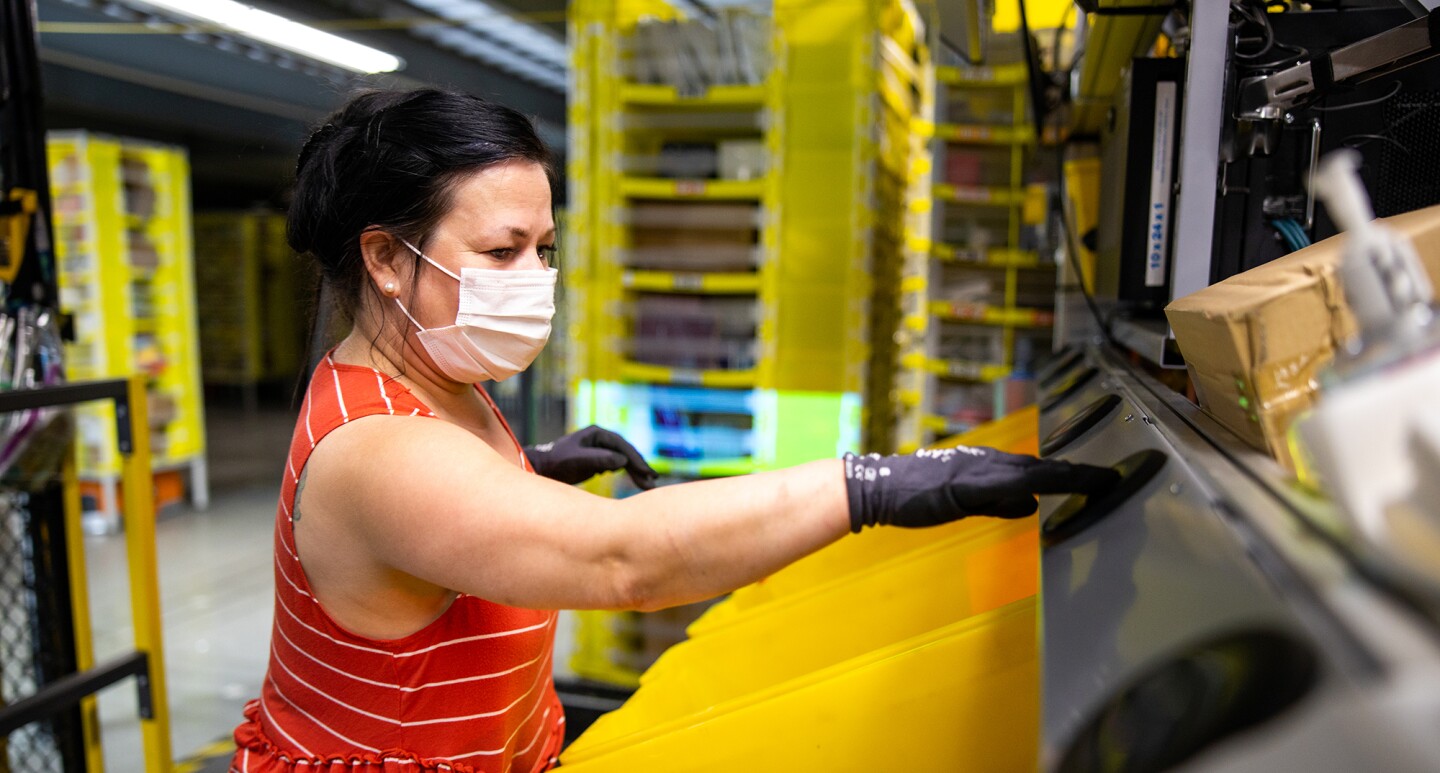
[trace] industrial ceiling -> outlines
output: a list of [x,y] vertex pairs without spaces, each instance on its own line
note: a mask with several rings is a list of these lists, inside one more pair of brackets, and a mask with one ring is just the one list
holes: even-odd
[[251,0],[246,3],[399,56],[405,65],[394,73],[359,75],[173,14],[164,13],[140,0],[37,0],[47,128],[80,128],[182,145],[190,149],[196,208],[235,207],[283,203],[297,152],[313,126],[357,88],[438,85],[490,97],[531,115],[554,150],[564,152],[564,0],[510,0],[505,4],[483,0],[293,0],[280,4]]

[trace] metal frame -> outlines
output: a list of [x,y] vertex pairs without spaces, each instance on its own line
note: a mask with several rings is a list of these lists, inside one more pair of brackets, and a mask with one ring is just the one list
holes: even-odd
[[0,413],[48,407],[71,406],[91,401],[110,400],[116,403],[118,446],[123,455],[124,517],[136,650],[99,666],[94,666],[83,540],[81,536],[78,486],[72,462],[65,465],[66,545],[69,560],[78,672],[46,685],[35,694],[0,709],[0,738],[20,727],[80,705],[85,728],[87,768],[93,771],[103,770],[93,696],[96,692],[128,677],[136,676],[146,770],[167,773],[173,765],[163,651],[163,632],[159,601],[153,491],[151,481],[146,389],[143,377],[91,382],[0,393]]
[[[1177,605],[1176,626],[1193,626],[1185,641],[1199,641],[1237,625],[1274,625],[1302,638],[1318,657],[1319,671],[1313,690],[1279,720],[1207,747],[1185,765],[1189,769],[1233,772],[1284,769],[1350,770],[1381,766],[1391,769],[1434,769],[1440,746],[1423,722],[1407,722],[1410,716],[1431,716],[1440,701],[1412,686],[1433,680],[1440,665],[1440,584],[1435,577],[1420,577],[1344,533],[1330,504],[1294,486],[1278,465],[1129,361],[1119,349],[1091,347],[1085,359],[1055,376],[1091,365],[1101,374],[1067,404],[1072,412],[1089,398],[1112,393],[1125,401],[1108,423],[1124,422],[1128,430],[1080,439],[1059,453],[1080,462],[1120,454],[1119,441],[1135,443],[1126,433],[1148,435],[1148,444],[1171,451],[1175,477],[1150,488],[1142,520],[1132,502],[1129,522],[1100,524],[1078,546],[1069,546],[1044,561],[1069,560],[1064,550],[1077,551],[1074,567],[1090,566],[1084,572],[1051,572],[1082,606],[1084,626],[1066,628],[1048,617],[1064,610],[1065,598],[1047,597],[1047,634],[1071,644],[1103,635],[1107,621],[1125,620],[1121,666],[1096,659],[1074,680],[1075,670],[1059,672],[1058,686],[1082,687],[1069,693],[1049,688],[1043,769],[1052,769],[1069,745],[1074,727],[1148,668],[1175,652],[1153,621],[1157,605],[1181,586],[1175,582],[1184,567],[1168,559],[1179,554],[1208,559],[1228,555],[1266,602],[1236,617],[1201,604]],[[1214,580],[1207,594],[1234,593],[1239,572],[1229,576],[1190,577],[1187,582]],[[1076,668],[1065,647],[1046,654],[1048,667]],[[1067,418],[1063,408],[1041,417],[1041,435]],[[1115,577],[1133,577],[1131,594],[1116,593]],[[1138,571],[1164,560],[1164,575]],[[1211,619],[1197,627],[1193,621],[1208,613]],[[1176,552],[1176,534],[1188,541]]]
[[1188,57],[1179,164],[1177,213],[1171,276],[1171,299],[1183,297],[1210,285],[1222,127],[1229,30],[1229,5],[1225,3],[1197,2],[1192,4],[1190,20],[1191,42]]

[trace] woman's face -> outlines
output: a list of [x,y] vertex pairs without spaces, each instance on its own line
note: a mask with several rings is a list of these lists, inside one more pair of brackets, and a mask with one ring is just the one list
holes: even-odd
[[[463,268],[503,270],[535,270],[547,268],[554,253],[556,235],[551,206],[550,183],[543,167],[530,161],[514,160],[489,167],[457,181],[451,193],[451,209],[418,247],[435,262],[459,276]],[[411,314],[426,328],[455,324],[459,298],[457,280],[421,261]]]

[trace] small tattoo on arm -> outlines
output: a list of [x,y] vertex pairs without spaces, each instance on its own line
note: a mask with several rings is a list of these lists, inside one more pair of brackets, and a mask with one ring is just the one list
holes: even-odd
[[292,524],[297,523],[301,519],[300,504],[301,498],[308,474],[308,465],[301,469],[299,480],[297,481],[293,504]]

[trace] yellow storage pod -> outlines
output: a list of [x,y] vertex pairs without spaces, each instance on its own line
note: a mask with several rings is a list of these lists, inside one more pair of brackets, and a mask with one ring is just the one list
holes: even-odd
[[[909,0],[776,0],[769,8],[726,7],[704,20],[688,19],[692,5],[654,0],[578,0],[569,8],[573,82],[570,94],[569,218],[562,259],[570,318],[572,425],[598,424],[620,431],[669,479],[719,477],[785,467],[850,451],[889,451],[894,447],[893,386],[898,361],[895,340],[907,194],[915,178],[912,155],[925,146],[915,127],[931,69],[921,16]],[[628,613],[582,612],[573,669],[583,677],[632,684],[662,638],[645,633],[656,618]]]
[[[76,131],[49,133],[47,151],[55,213],[57,268],[61,310],[74,317],[76,338],[66,349],[67,377],[75,380],[145,376],[154,471],[188,471],[191,499],[202,508],[208,499],[203,408],[199,369],[188,156],[183,148]],[[118,529],[117,495],[122,462],[113,433],[114,407],[108,404],[77,408],[78,469],[81,480],[99,485],[103,528]]]
[[[896,419],[897,448],[905,453],[1005,414],[1030,401],[1030,370],[1051,346],[1056,266],[1045,252],[1036,226],[1046,220],[1044,188],[1028,184],[1032,157],[1039,141],[1029,105],[1028,73],[1019,36],[1013,30],[1018,7],[1012,0],[998,4],[991,28],[984,30],[986,66],[938,64],[933,70],[922,129],[931,142],[916,154],[926,162],[918,169],[929,182],[915,187],[909,199],[904,245],[904,275],[901,284],[899,403]],[[1065,3],[1031,10],[1048,19],[1064,16]]]
[[264,210],[238,212],[222,211],[200,213],[194,217],[197,252],[208,259],[196,263],[196,291],[207,312],[199,321],[199,334],[203,352],[202,373],[204,383],[245,386],[247,399],[254,399],[253,388],[259,381],[292,381],[301,371],[307,326],[301,312],[308,300],[301,289],[308,283],[305,270],[285,241],[285,215]]

